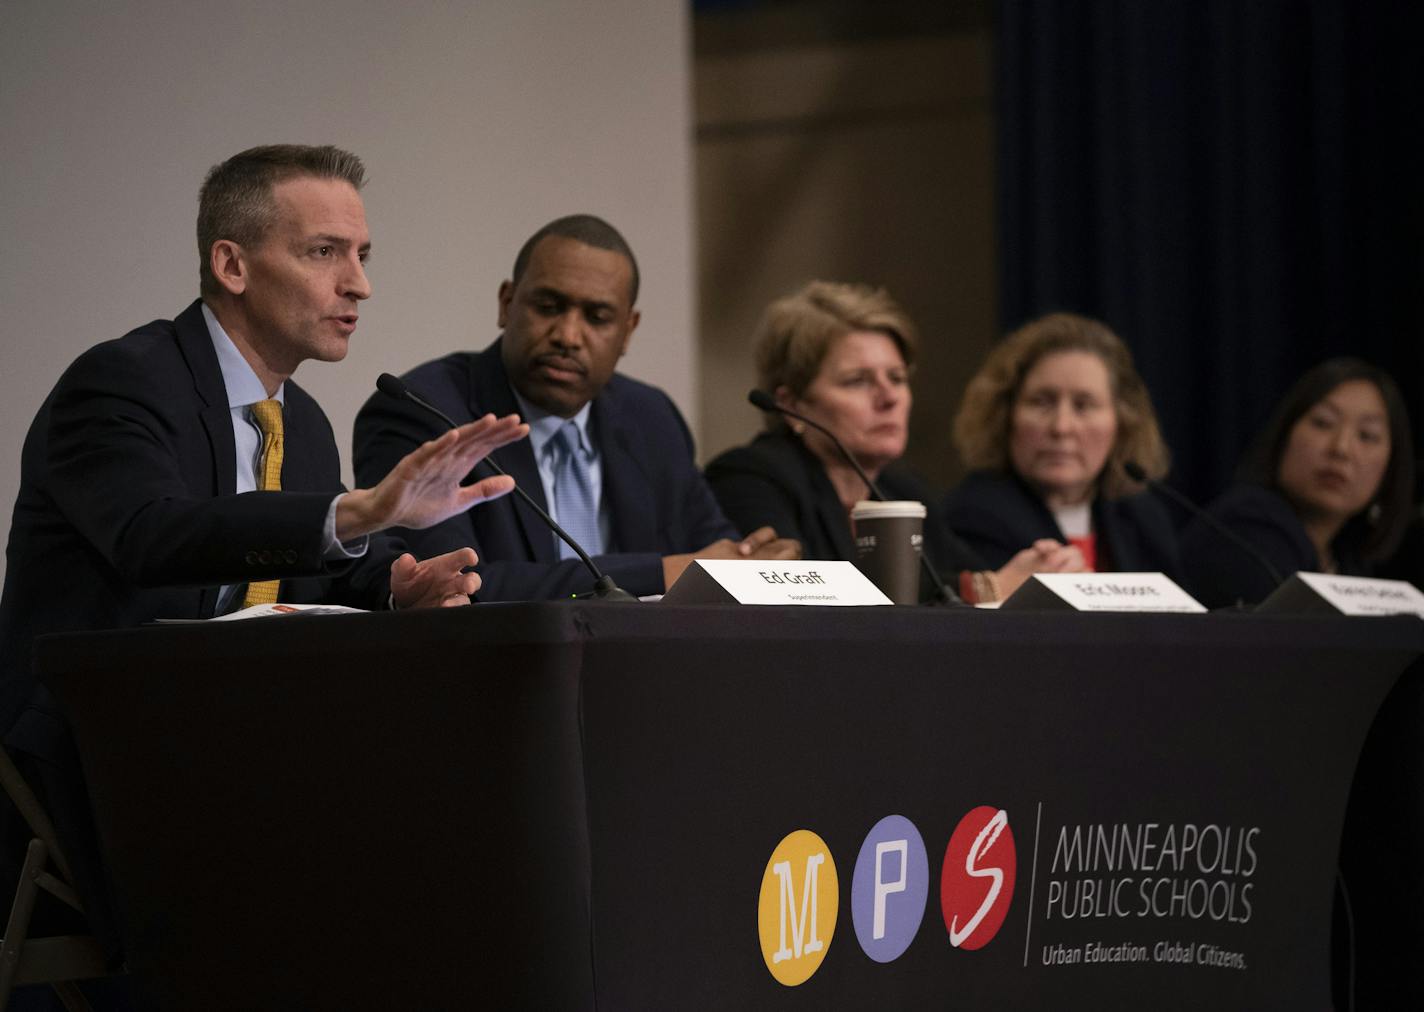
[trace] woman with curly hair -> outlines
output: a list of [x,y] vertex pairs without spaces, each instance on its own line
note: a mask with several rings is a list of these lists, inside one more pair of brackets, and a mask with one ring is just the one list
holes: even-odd
[[947,499],[949,525],[991,566],[999,565],[1025,547],[1047,537],[1077,546],[1092,571],[1161,571],[1175,577],[1180,569],[1175,529],[1164,507],[1129,479],[1122,466],[1130,462],[1154,479],[1167,473],[1168,457],[1147,390],[1124,343],[1104,323],[1071,313],[1053,313],[1026,324],[997,345],[970,383],[954,425],[954,440],[964,462],[974,470]]

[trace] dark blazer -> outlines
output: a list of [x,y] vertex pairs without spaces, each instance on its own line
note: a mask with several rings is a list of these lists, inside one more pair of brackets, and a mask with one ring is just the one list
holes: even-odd
[[[1234,486],[1211,503],[1207,512],[1259,550],[1286,580],[1296,571],[1319,571],[1321,560],[1292,506],[1279,492],[1252,483]],[[1238,603],[1257,604],[1271,594],[1278,584],[1259,562],[1198,518],[1184,528],[1181,540],[1186,587],[1207,607],[1225,607]],[[1373,568],[1345,538],[1338,538],[1332,548],[1340,574],[1366,576],[1373,575]]]
[[[843,506],[821,462],[796,435],[784,430],[760,434],[750,444],[724,452],[707,466],[706,477],[728,517],[744,533],[768,523],[782,536],[801,540],[804,559],[853,561],[856,555],[850,526]],[[975,552],[950,531],[936,497],[909,469],[891,464],[878,477],[875,482],[890,499],[916,500],[926,503],[925,552],[951,588],[958,588],[958,572],[986,568]]]
[[[330,425],[315,401],[290,380],[285,386],[283,492],[235,495],[235,451],[226,390],[201,310],[196,301],[173,321],[156,321],[86,352],[67,370],[38,412],[23,445],[20,486],[10,532],[4,593],[0,603],[0,712],[11,743],[33,750],[39,743],[29,719],[50,710],[47,692],[32,692],[31,643],[41,633],[136,626],[157,618],[205,618],[214,615],[220,585],[281,578],[281,600],[304,603],[325,601],[369,608],[382,607],[389,593],[388,569],[395,552],[384,537],[373,537],[367,556],[353,564],[322,561],[322,526],[333,495],[342,491],[339,458]],[[32,712],[11,726],[28,701]]]
[[[7,746],[49,812],[67,852],[93,929],[113,949],[117,944],[83,780],[70,736],[53,698],[32,672],[32,643],[39,634],[133,626],[159,618],[213,617],[221,585],[280,578],[279,600],[301,603],[324,601],[368,608],[383,607],[389,593],[389,565],[401,547],[375,534],[363,559],[330,564],[321,559],[324,521],[333,496],[341,491],[338,454],[329,423],[313,399],[292,382],[285,385],[282,493],[234,494],[237,465],[226,389],[200,306],[196,301],[173,321],[156,321],[86,352],[65,372],[38,412],[23,445],[20,486],[10,532],[4,592],[0,602],[0,713]],[[6,803],[5,850],[29,838]],[[202,658],[194,658],[194,677],[201,677]]]
[[[659,389],[616,374],[592,402],[589,431],[601,454],[603,495],[612,523],[612,542],[595,562],[624,589],[641,596],[663,592],[662,556],[695,551],[721,538],[736,537],[695,465],[691,433],[671,400]],[[398,532],[419,554],[437,554],[469,545],[479,554],[480,600],[531,600],[563,598],[592,589],[592,579],[577,560],[559,560],[554,534],[513,495],[483,504],[428,530]],[[500,416],[519,411],[502,359],[498,339],[481,353],[458,352],[415,368],[403,377],[411,389],[461,424],[490,412]],[[380,481],[412,448],[444,432],[444,424],[413,404],[377,393],[364,404],[355,422],[354,458],[357,481],[364,487]],[[498,450],[493,457],[542,508],[548,508],[530,441],[524,440]]]
[[[1020,551],[1042,537],[1067,540],[1042,498],[1016,476],[981,470],[968,475],[950,495],[946,505],[949,524],[994,570],[1001,567]],[[1180,556],[1174,525],[1162,504],[1150,492],[1116,499],[1095,498],[1092,508],[1093,529],[1097,538],[1099,571],[1161,571],[1175,580],[1181,576]]]

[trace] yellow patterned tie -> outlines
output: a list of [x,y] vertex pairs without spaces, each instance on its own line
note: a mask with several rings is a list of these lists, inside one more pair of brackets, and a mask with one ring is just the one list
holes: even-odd
[[[251,404],[250,409],[253,417],[263,434],[263,443],[260,470],[257,476],[257,489],[264,491],[277,491],[281,489],[281,474],[283,458],[283,432],[282,403],[276,400],[264,400]],[[243,607],[276,603],[278,599],[279,580],[269,580],[249,583],[243,602]]]

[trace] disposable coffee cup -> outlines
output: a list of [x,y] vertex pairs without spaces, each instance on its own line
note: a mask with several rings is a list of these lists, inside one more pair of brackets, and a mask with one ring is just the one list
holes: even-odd
[[917,501],[863,501],[855,503],[851,515],[856,547],[856,566],[895,604],[916,604],[919,600],[921,556],[926,505]]

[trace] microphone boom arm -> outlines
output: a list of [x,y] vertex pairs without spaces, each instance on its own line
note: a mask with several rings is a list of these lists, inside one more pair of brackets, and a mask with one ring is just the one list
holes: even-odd
[[[618,587],[612,578],[602,573],[584,549],[541,507],[516,483],[513,489],[514,494],[530,509],[566,544],[574,551],[584,566],[595,577],[594,592],[599,599],[620,600],[637,600],[634,596]],[[408,400],[443,421],[453,429],[459,427],[457,423],[437,407],[414,393],[403,381],[389,373],[382,373],[377,380],[378,389],[389,397]],[[474,466],[485,464],[499,476],[509,475],[488,455]]]

